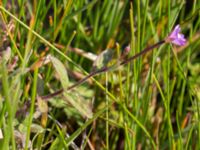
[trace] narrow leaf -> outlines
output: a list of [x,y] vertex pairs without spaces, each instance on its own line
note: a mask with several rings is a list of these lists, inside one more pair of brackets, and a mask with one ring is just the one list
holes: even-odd
[[65,67],[61,61],[56,58],[52,56],[50,56],[51,61],[55,69],[58,74],[62,85],[64,89],[67,89],[69,82],[69,81],[66,69],[65,68]]

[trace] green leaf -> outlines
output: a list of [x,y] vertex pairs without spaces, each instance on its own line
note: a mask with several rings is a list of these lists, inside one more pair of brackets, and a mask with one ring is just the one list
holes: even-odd
[[54,107],[58,108],[62,108],[66,107],[66,101],[65,101],[62,99],[58,97],[59,98],[55,97],[50,99],[49,100],[50,104]]
[[80,112],[82,116],[89,118],[91,118],[93,116],[91,104],[90,105],[89,101],[84,100],[82,97],[75,93],[71,93],[65,92],[64,93],[65,100],[69,103]]
[[36,133],[42,133],[44,130],[45,129],[41,126],[37,124],[33,124],[35,123],[31,124],[31,132]]
[[65,68],[65,67],[61,61],[56,58],[52,56],[50,56],[50,59],[56,71],[57,72],[61,82],[63,88],[66,89],[67,89],[68,85],[69,85],[69,81],[66,69]]
[[39,111],[43,113],[47,113],[48,111],[48,106],[47,101],[45,101],[40,98],[38,98],[38,107]]
[[114,50],[110,49],[107,49],[105,50],[99,54],[93,64],[93,71],[96,70],[101,69],[103,67],[108,66],[109,62],[110,63],[114,56]]
[[53,150],[57,150],[59,146],[59,145],[63,145],[60,143],[60,139],[58,137],[55,139],[54,140],[52,143],[50,148],[48,149]]
[[182,2],[178,5],[177,5],[173,8],[172,8],[171,12],[171,16],[175,16],[173,17],[169,17],[169,20],[171,28],[173,27],[176,21],[178,16],[179,16],[180,10],[182,9],[184,2]]
[[[63,94],[65,98],[65,100],[80,112],[82,116],[89,118],[93,117],[92,116],[91,106],[88,102],[81,98],[82,97],[77,95],[79,94],[73,93],[64,92]],[[69,82],[66,69],[65,68],[63,64],[56,58],[52,56],[50,56],[50,59],[56,71],[57,72],[61,82],[63,88],[66,89],[67,89]]]

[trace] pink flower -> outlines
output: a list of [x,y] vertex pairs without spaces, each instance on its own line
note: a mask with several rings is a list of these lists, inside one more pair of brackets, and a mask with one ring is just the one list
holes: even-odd
[[130,51],[131,49],[129,44],[128,46],[126,46],[124,50],[127,55]]
[[174,45],[182,46],[186,44],[186,39],[185,39],[183,34],[180,33],[181,30],[180,25],[176,25],[176,27],[174,29],[165,40],[166,42],[176,44]]

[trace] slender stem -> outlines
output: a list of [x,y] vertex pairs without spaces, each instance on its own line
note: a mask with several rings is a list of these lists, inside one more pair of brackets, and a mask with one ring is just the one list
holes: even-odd
[[[109,150],[109,122],[108,124],[109,116],[109,109],[106,109],[106,149]],[[106,71],[106,90],[108,90],[108,74]],[[107,98],[109,98],[107,94],[106,95],[106,105],[108,108],[109,104],[109,99]]]
[[34,74],[33,85],[32,89],[31,104],[29,118],[27,128],[26,139],[25,144],[25,148],[23,149],[28,150],[29,145],[29,141],[31,132],[31,126],[33,118],[34,110],[35,103],[37,91],[37,79],[38,73],[38,69],[39,68],[35,69]]
[[[151,46],[146,48],[140,52],[133,56],[121,62],[119,65],[120,66],[127,64],[135,59],[148,52],[152,50],[157,47],[161,46],[161,45],[166,42],[163,40]],[[88,79],[97,75],[98,74],[103,73],[101,72],[106,72],[112,69],[113,67],[114,66],[108,67],[104,66],[106,67],[104,67],[100,69],[90,73],[89,75],[84,78],[80,80],[76,83],[66,89],[67,91],[71,90],[79,85],[83,83]],[[47,96],[43,96],[40,98],[44,99],[48,99],[61,94],[63,93],[64,89],[61,89],[51,94],[45,95]]]
[[[13,113],[11,100],[10,93],[10,88],[8,78],[8,72],[6,66],[6,64],[4,58],[3,59],[1,65],[3,66],[0,68],[2,73],[2,82],[3,92],[5,96],[5,106],[3,108],[7,109],[8,113],[8,119],[5,131],[5,136],[3,142],[1,146],[2,146],[2,149],[8,149],[9,147],[10,139],[12,144],[12,149],[15,150],[16,148],[14,136],[13,119]],[[4,112],[6,111],[1,111]]]
[[146,48],[140,52],[129,58],[120,63],[120,65],[124,65],[135,59],[140,56],[148,52],[149,51],[150,51],[159,46],[163,44],[164,43],[166,42],[163,40],[151,46]]
[[52,44],[48,41],[35,31],[20,20],[15,16],[8,11],[2,6],[0,4],[0,10],[1,10],[7,14],[15,20],[21,25],[28,30],[42,41],[50,47],[59,54],[75,66],[80,70],[84,71],[80,66],[73,62],[73,60],[66,55],[57,48]]
[[[104,67],[102,68],[101,69],[90,73],[89,75],[82,79],[77,82],[71,86],[70,86],[66,89],[68,90],[66,91],[71,90],[77,86],[83,83],[88,79],[100,73],[105,72],[109,69],[106,67]],[[42,96],[42,99],[47,99],[51,98],[60,94],[65,90],[63,89],[61,89],[51,94],[44,96]]]

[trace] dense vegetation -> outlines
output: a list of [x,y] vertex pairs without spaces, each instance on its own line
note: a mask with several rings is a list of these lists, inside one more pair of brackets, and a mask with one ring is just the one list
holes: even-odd
[[[129,150],[136,149],[200,149],[200,112],[199,108],[200,102],[200,10],[200,0],[194,0],[61,0],[0,0],[0,7],[0,100],[0,149],[4,150],[11,149],[48,149],[52,150],[69,149],[113,149],[125,149]],[[178,23],[187,41],[182,46],[178,46],[172,42],[166,39]],[[135,59],[129,59],[145,49],[150,49]],[[161,43],[152,48],[153,45],[161,41]]]

